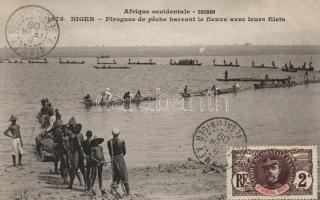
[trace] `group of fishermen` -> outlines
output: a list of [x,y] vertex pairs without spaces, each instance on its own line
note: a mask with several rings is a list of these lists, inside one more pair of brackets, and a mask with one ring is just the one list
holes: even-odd
[[294,69],[305,70],[313,71],[314,69],[314,67],[312,65],[312,61],[310,61],[308,65],[309,65],[309,67],[305,66],[308,64],[305,62],[302,64],[303,65],[296,68],[294,68],[294,66],[290,60],[288,65],[288,63],[285,63],[285,65],[283,67],[284,70]]
[[[106,102],[111,102],[113,97],[112,93],[111,93],[109,88],[107,88],[106,91],[101,93],[101,97],[99,98],[100,102],[103,102],[108,103]],[[125,92],[123,96],[123,100],[125,103],[131,99],[132,98],[136,99],[140,99],[142,96],[140,90],[138,90],[134,96],[130,93],[130,91]],[[94,101],[90,98],[92,97],[88,94],[82,98],[85,103],[91,103]]]
[[129,195],[130,192],[128,180],[128,174],[124,157],[126,154],[125,140],[119,139],[120,130],[116,128],[112,130],[112,134],[113,138],[108,141],[107,144],[111,162],[106,162],[104,157],[103,148],[100,144],[104,142],[104,138],[94,137],[91,130],[86,130],[86,140],[81,132],[82,128],[82,124],[76,122],[76,118],[72,117],[69,119],[68,123],[64,124],[58,109],[54,110],[48,99],[42,99],[41,101],[42,107],[38,117],[45,118],[49,116],[49,119],[44,119],[41,124],[46,123],[48,125],[41,125],[46,129],[39,135],[44,138],[52,138],[54,142],[53,151],[54,149],[54,165],[55,173],[58,173],[58,165],[60,160],[60,172],[64,184],[68,184],[68,188],[72,189],[75,177],[77,177],[81,185],[85,186],[86,190],[91,191],[94,185],[97,174],[98,176],[99,188],[102,194],[106,192],[105,191],[102,185],[102,174],[103,168],[107,163],[111,163],[112,173],[112,178],[111,191],[118,195],[117,190],[119,184],[122,184],[125,195]]

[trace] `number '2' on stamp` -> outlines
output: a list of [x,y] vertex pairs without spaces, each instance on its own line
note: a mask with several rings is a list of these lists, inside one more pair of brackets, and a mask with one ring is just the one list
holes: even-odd
[[285,200],[293,199],[298,200],[313,199],[317,199],[317,146],[253,146],[246,149],[229,148],[229,155],[227,159],[228,163],[234,167],[227,169],[227,195],[229,200],[256,199],[280,199]]

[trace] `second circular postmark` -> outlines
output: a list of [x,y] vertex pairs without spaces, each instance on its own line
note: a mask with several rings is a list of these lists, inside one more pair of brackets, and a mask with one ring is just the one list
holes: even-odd
[[24,58],[33,59],[39,58],[44,56],[50,53],[55,47],[59,39],[60,32],[58,23],[53,14],[48,10],[40,6],[36,5],[28,5],[19,8],[12,13],[8,19],[5,30],[5,34],[7,42],[13,51],[18,55]]
[[244,131],[240,125],[236,122],[228,118],[222,117],[215,117],[207,120],[202,123],[196,128],[193,138],[192,144],[194,153],[198,160],[209,167],[233,167],[228,165],[227,160],[227,153],[230,147],[238,147],[246,149],[247,139],[246,135]]

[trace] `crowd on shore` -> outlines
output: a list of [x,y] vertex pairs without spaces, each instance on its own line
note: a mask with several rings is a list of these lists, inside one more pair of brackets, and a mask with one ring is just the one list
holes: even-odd
[[[126,164],[124,158],[126,151],[125,141],[119,138],[120,131],[116,127],[112,131],[112,139],[108,140],[107,143],[108,151],[110,156],[111,162],[106,162],[104,157],[103,148],[100,144],[104,142],[104,138],[95,137],[90,129],[86,131],[86,140],[82,133],[82,124],[77,122],[75,117],[71,117],[67,123],[63,123],[61,115],[58,109],[54,109],[50,101],[46,98],[41,100],[42,108],[37,116],[42,128],[42,132],[37,137],[38,141],[44,138],[49,138],[53,140],[54,164],[54,169],[55,173],[60,174],[64,184],[68,185],[67,188],[72,190],[76,176],[84,190],[92,191],[97,175],[98,177],[99,187],[102,195],[106,193],[102,183],[103,182],[102,177],[103,167],[109,163],[111,166],[112,177],[111,194],[116,195],[120,195],[118,192],[118,185],[121,184],[125,196],[130,194],[128,179],[128,174]],[[4,133],[8,137],[12,138],[12,149],[13,165],[16,166],[16,156],[18,156],[20,166],[23,152],[22,145],[23,147],[20,131],[20,127],[17,123],[17,117],[11,116],[10,120],[11,124]],[[40,146],[37,145],[37,151],[40,152]]]

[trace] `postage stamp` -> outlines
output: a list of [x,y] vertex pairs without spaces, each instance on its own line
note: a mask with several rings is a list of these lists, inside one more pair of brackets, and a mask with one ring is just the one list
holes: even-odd
[[245,149],[231,148],[228,150],[231,155],[227,157],[228,163],[234,166],[231,168],[227,169],[227,195],[229,200],[256,199],[280,199],[284,200],[289,199],[303,200],[308,199],[317,199],[317,146],[252,146]]
[[245,150],[247,140],[245,132],[239,124],[233,120],[223,117],[215,117],[207,120],[202,123],[197,127],[195,132],[193,136],[193,140],[192,144],[194,153],[199,161],[209,167],[229,167],[233,166],[228,164],[225,156],[228,150],[229,146],[241,146],[241,149]]
[[8,19],[6,26],[5,33],[6,38],[7,42],[13,51],[18,55],[24,58],[33,59],[39,58],[44,56],[50,53],[55,47],[58,41],[60,33],[58,23],[53,14],[48,10],[42,7],[35,5],[29,5],[27,6],[21,7],[13,12]]

